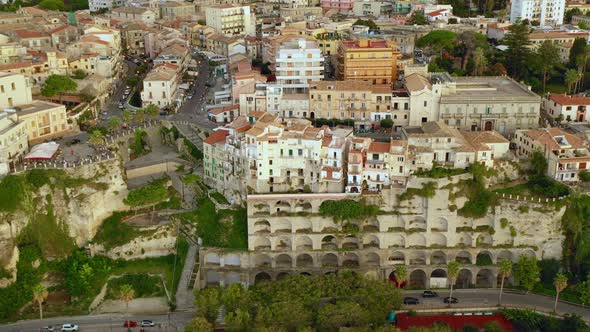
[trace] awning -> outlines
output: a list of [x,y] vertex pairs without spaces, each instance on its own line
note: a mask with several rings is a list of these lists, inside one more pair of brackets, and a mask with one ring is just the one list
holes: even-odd
[[59,149],[59,144],[55,142],[47,142],[49,143],[44,143],[36,145],[32,147],[30,152],[26,155],[24,159],[29,161],[42,160],[49,160],[53,158]]

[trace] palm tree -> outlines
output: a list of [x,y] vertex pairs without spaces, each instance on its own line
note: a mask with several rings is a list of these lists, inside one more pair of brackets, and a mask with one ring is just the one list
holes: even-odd
[[137,109],[136,114],[135,112],[134,120],[140,123],[142,125],[145,120],[145,116],[146,114],[144,109]]
[[573,85],[577,82],[578,78],[578,72],[572,68],[565,73],[565,81],[567,88],[568,93],[571,93]]
[[513,264],[511,260],[507,259],[501,259],[499,263],[499,269],[502,275],[501,285],[500,290],[499,296],[498,305],[501,305],[503,291],[504,281],[505,283],[505,278],[509,277],[512,271],[512,266]]
[[128,125],[130,124],[130,123],[133,119],[133,114],[130,110],[126,109],[122,111],[121,117],[124,123]]
[[33,301],[37,302],[39,306],[40,316],[40,320],[44,319],[43,318],[43,312],[42,305],[48,296],[48,292],[45,287],[41,284],[37,284],[37,285],[33,287]]
[[89,143],[95,146],[100,146],[104,144],[105,142],[105,138],[101,131],[97,130],[94,130],[91,134],[89,138]]
[[145,113],[150,119],[154,119],[158,117],[160,112],[160,111],[157,106],[153,104],[149,104],[144,110]]
[[400,286],[404,284],[407,280],[408,276],[407,271],[407,266],[403,265],[396,265],[395,268],[395,276],[397,281]]
[[[460,265],[457,261],[452,261],[448,263],[447,269],[448,279],[450,283],[450,293],[449,297],[452,298],[453,292],[453,287],[456,281],[456,279],[459,273]],[[451,306],[451,302],[449,298],[449,307]]]
[[554,312],[556,311],[559,297],[561,291],[562,292],[568,285],[568,279],[566,275],[562,273],[558,273],[555,278],[554,280],[554,284],[556,292],[556,297],[554,307]]
[[133,288],[130,284],[124,284],[120,286],[120,292],[119,299],[125,302],[126,304],[126,310],[128,313],[128,307],[130,302],[134,299],[135,293],[135,292]]

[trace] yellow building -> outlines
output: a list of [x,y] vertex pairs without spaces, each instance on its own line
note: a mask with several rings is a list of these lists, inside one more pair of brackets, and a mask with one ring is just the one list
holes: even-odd
[[64,105],[57,104],[41,100],[33,100],[31,104],[23,105],[16,107],[16,113],[19,120],[25,123],[27,135],[30,143],[37,143],[67,134],[70,130],[67,120],[66,110]]
[[371,82],[374,84],[392,84],[397,78],[397,60],[399,52],[395,43],[390,41],[363,39],[364,40],[341,41],[338,53],[338,62],[337,75],[340,80],[362,80]]
[[323,27],[322,29],[318,29],[311,33],[316,39],[319,46],[324,56],[332,55],[336,55],[340,46],[342,39],[340,35],[336,33],[330,33],[326,31]]

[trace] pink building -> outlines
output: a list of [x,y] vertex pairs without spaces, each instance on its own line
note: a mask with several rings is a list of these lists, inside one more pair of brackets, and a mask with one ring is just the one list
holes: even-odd
[[336,10],[341,13],[347,13],[352,11],[353,10],[353,6],[354,0],[322,0],[322,8],[324,12],[326,12],[332,10]]

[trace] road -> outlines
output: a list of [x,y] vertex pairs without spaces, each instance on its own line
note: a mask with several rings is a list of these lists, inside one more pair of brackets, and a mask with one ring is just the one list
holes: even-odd
[[[459,300],[459,304],[453,304],[452,307],[459,308],[495,307],[498,302],[499,289],[462,289],[453,291],[453,296]],[[546,312],[553,312],[554,299],[549,297],[532,294],[520,294],[504,292],[502,301],[502,305],[533,309]],[[448,296],[449,291],[437,291],[440,297],[438,298],[430,298],[424,299],[421,297],[422,291],[405,291],[404,296],[414,297],[419,299],[421,303],[418,305],[404,305],[404,309],[425,309],[446,308],[448,304],[444,304],[441,297]],[[558,314],[573,313],[579,315],[585,320],[590,322],[590,308],[584,308],[559,302],[557,309]]]
[[[117,314],[110,315],[105,314],[100,315],[67,317],[47,318],[42,321],[34,320],[24,321],[0,326],[0,332],[38,332],[41,327],[50,325],[57,326],[67,323],[79,325],[81,331],[107,331],[116,330],[123,331],[122,325],[125,320],[132,320],[138,322],[144,319],[151,320],[156,324],[160,323],[163,327],[147,329],[147,331],[165,331],[168,320],[168,315],[162,315],[128,316],[127,315]],[[190,312],[176,312],[170,314],[170,327],[167,331],[182,331],[185,324],[193,318],[194,313]],[[139,331],[136,327],[133,331]]]
[[118,108],[118,106],[122,99],[126,85],[126,80],[132,77],[137,76],[136,70],[138,66],[132,61],[124,60],[124,65],[126,69],[126,74],[121,80],[117,81],[116,87],[114,92],[109,101],[102,109],[102,110],[107,112],[108,114],[107,118],[111,116],[121,116],[121,112],[122,110]]

